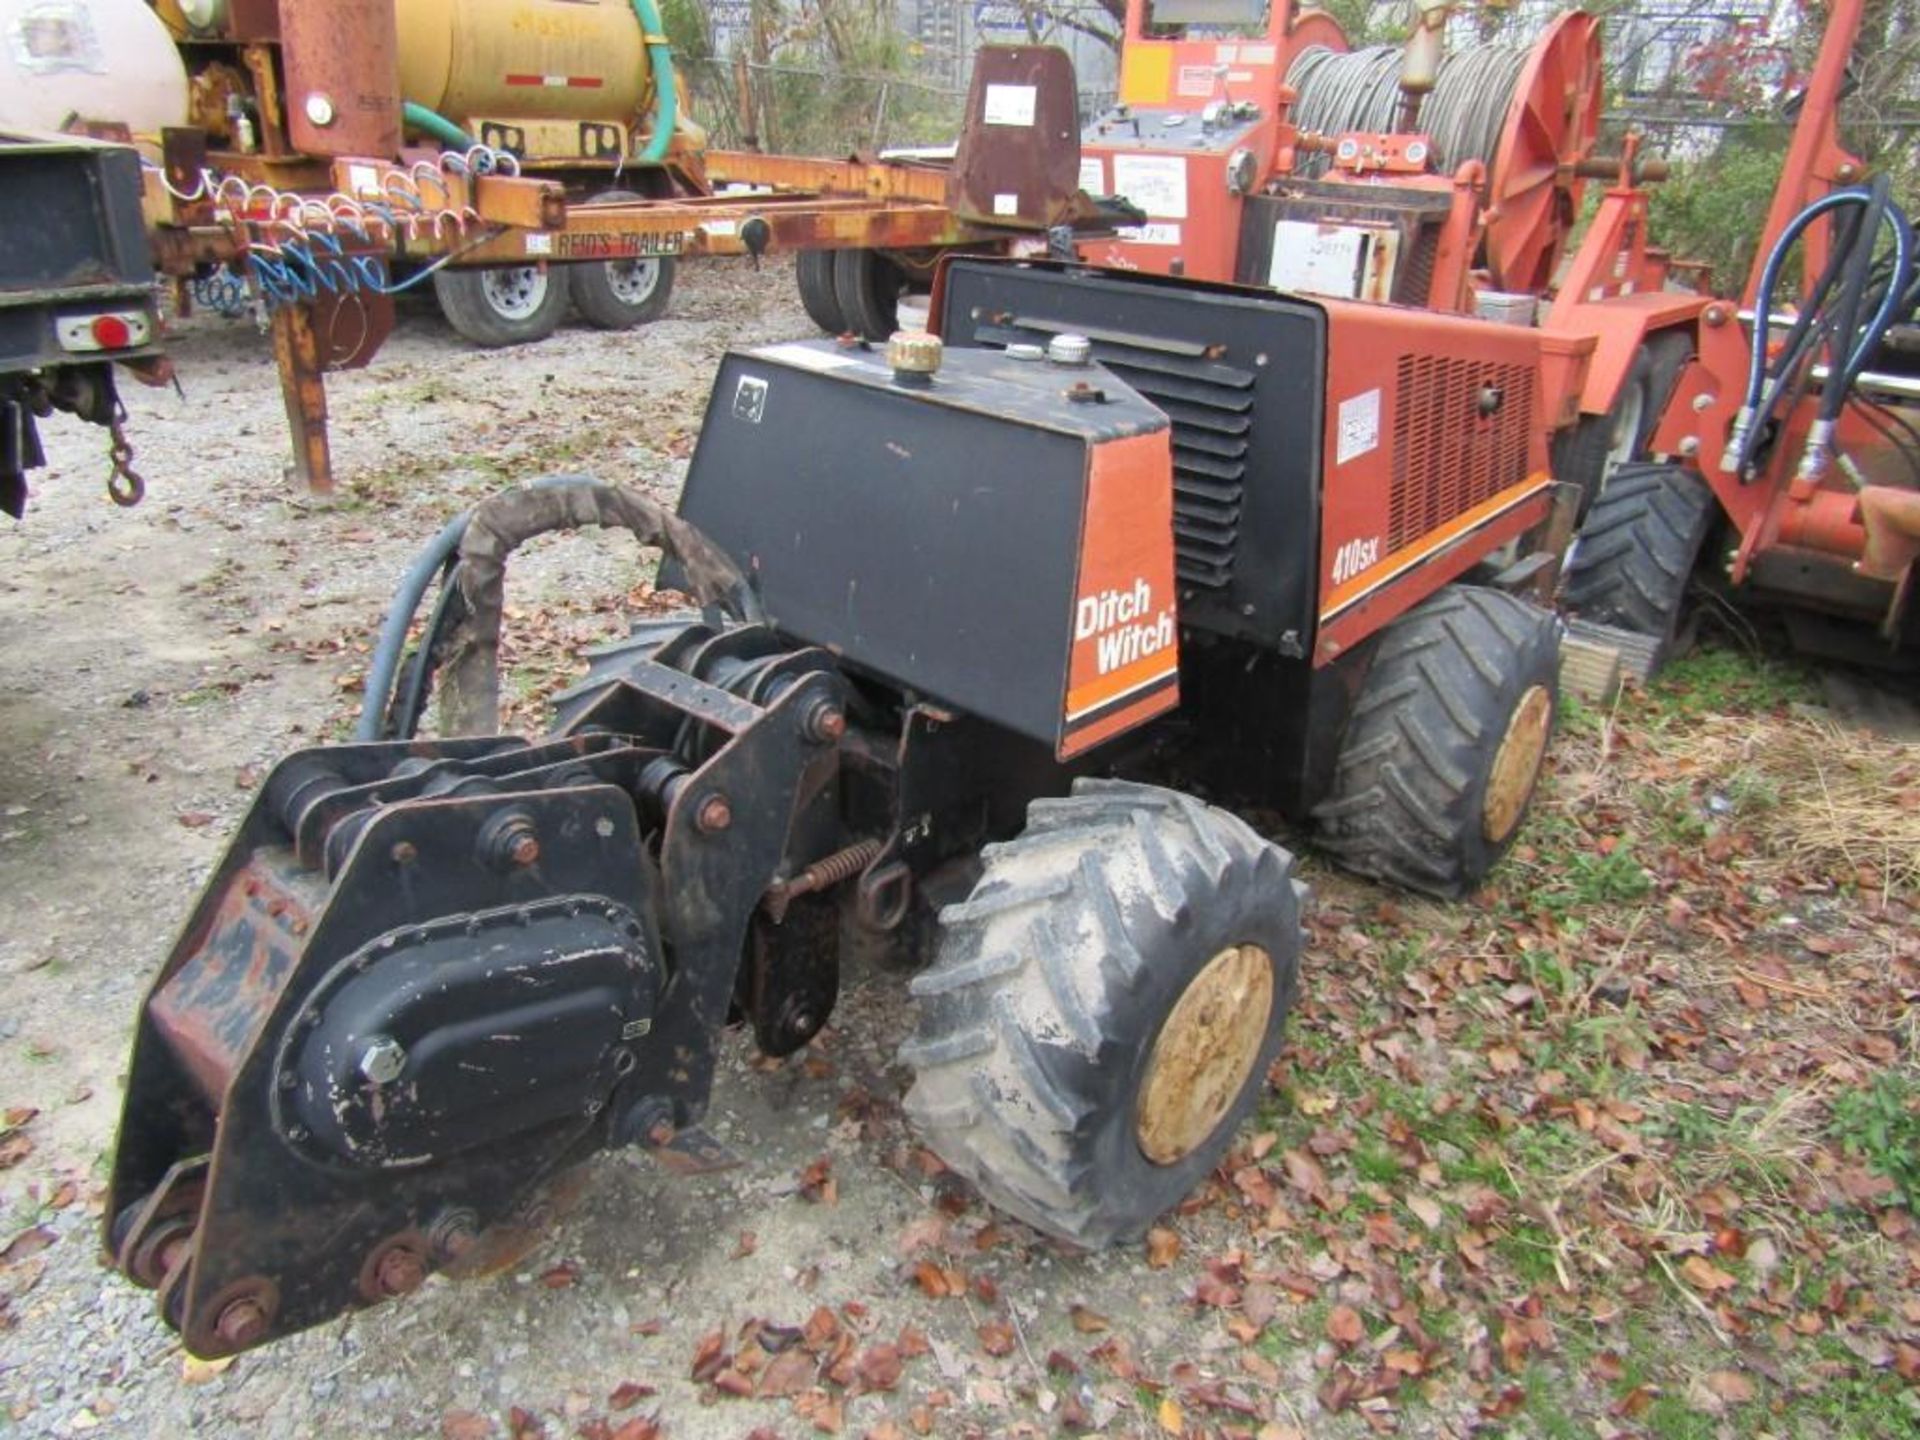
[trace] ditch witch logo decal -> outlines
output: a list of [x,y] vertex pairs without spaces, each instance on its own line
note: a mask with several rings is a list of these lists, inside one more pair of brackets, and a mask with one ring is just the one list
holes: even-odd
[[1168,436],[1163,432],[1104,442],[1093,451],[1083,530],[1063,728],[1057,754],[1065,759],[1170,709],[1178,704],[1178,648]]

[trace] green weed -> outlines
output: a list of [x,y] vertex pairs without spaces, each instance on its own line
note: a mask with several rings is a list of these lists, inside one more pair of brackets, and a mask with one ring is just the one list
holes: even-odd
[[1868,1168],[1892,1181],[1901,1204],[1911,1207],[1920,1202],[1920,1089],[1910,1072],[1890,1071],[1879,1075],[1867,1086],[1842,1094],[1834,1103],[1830,1132],[1848,1152],[1861,1158]]

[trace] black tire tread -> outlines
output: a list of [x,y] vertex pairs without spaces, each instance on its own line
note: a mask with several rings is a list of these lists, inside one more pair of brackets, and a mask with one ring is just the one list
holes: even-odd
[[[1183,794],[1125,782],[1081,779],[1070,797],[1033,803],[1034,828],[1011,842],[986,847],[984,872],[970,900],[943,909],[941,940],[933,964],[909,984],[920,1006],[920,1024],[900,1056],[916,1072],[905,1109],[930,1147],[995,1205],[1056,1237],[1090,1248],[1127,1237],[1151,1221],[1117,1208],[1089,1152],[1097,1106],[1076,1088],[1076,1076],[1122,1065],[1124,1044],[1110,1025],[1116,995],[1139,978],[1146,962],[1114,898],[1115,887],[1146,883],[1144,899],[1168,924],[1226,884],[1282,896],[1296,934],[1303,887],[1292,879],[1292,858],[1237,818]],[[1275,997],[1281,1015],[1290,1008],[1297,970],[1289,964],[1285,992]]]
[[1562,580],[1562,606],[1570,615],[1670,642],[1678,627],[1689,580],[1717,506],[1708,485],[1682,467],[1658,462],[1617,467],[1609,485],[1577,532],[1575,547]]
[[570,297],[581,318],[594,328],[611,331],[628,330],[661,318],[667,312],[676,277],[677,265],[673,256],[646,257],[655,260],[659,267],[657,283],[641,305],[628,305],[614,293],[606,276],[606,264],[619,262],[578,262],[565,266]]
[[891,260],[881,252],[869,249],[843,249],[833,252],[835,297],[844,322],[843,328],[871,341],[887,340],[897,328],[897,304],[899,291],[896,268]]
[[837,336],[847,330],[847,322],[836,292],[834,251],[809,250],[798,253],[795,264],[796,282],[802,306],[812,321],[825,333]]
[[1342,742],[1330,793],[1313,811],[1321,843],[1343,867],[1411,889],[1453,898],[1473,887],[1511,840],[1490,848],[1482,840],[1483,789],[1493,750],[1505,733],[1509,708],[1531,684],[1544,683],[1557,694],[1559,623],[1544,610],[1503,592],[1456,583],[1393,623],[1383,636]]
[[541,307],[528,317],[516,320],[501,316],[486,300],[482,287],[482,269],[442,269],[435,272],[432,281],[436,301],[451,327],[464,339],[483,348],[501,348],[538,341],[554,333],[566,315],[569,286],[561,274],[549,270],[547,295]]

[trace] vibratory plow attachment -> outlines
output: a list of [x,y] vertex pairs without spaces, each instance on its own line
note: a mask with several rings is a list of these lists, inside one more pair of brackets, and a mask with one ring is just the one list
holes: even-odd
[[[547,1183],[605,1145],[645,1143],[684,1171],[723,1159],[698,1129],[750,916],[776,869],[800,774],[821,747],[807,722],[825,703],[822,676],[763,706],[643,660],[578,704],[595,729],[538,743],[499,738],[359,744],[297,752],[270,775],[146,999],[138,1030],[108,1210],[111,1262],[137,1283],[158,1289],[161,1311],[197,1355],[223,1356],[417,1287],[431,1271],[504,1262],[550,1210]],[[689,761],[671,747],[704,717],[711,740]],[[717,825],[728,793],[754,801]]]
[[159,1288],[164,1312],[197,1354],[222,1355],[419,1285],[429,1270],[459,1258],[492,1226],[512,1221],[540,1182],[596,1147],[600,1117],[650,1028],[665,975],[636,808],[620,787],[597,780],[615,747],[585,738],[538,746],[491,739],[303,751],[280,764],[267,783],[147,999],[136,1044],[109,1211],[115,1264],[134,1281]]

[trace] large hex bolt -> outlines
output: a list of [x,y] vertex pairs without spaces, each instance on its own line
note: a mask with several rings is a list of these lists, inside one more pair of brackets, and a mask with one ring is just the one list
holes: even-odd
[[222,1343],[236,1350],[244,1349],[257,1343],[265,1337],[269,1322],[267,1311],[258,1299],[248,1296],[241,1296],[230,1301],[222,1309],[216,1323],[216,1332]]
[[397,1040],[385,1035],[376,1035],[369,1042],[361,1057],[359,1068],[363,1076],[376,1085],[385,1085],[397,1080],[404,1071],[408,1058],[407,1053]]
[[695,817],[696,826],[703,833],[716,833],[726,830],[731,825],[732,817],[730,804],[725,796],[715,793],[701,801]]
[[504,871],[530,867],[539,861],[541,849],[537,830],[531,818],[524,813],[511,812],[496,817],[482,828],[479,843],[484,861],[493,868]]
[[375,1267],[374,1282],[380,1294],[389,1298],[396,1298],[413,1292],[424,1282],[427,1272],[424,1257],[407,1245],[395,1245],[381,1256]]
[[813,702],[807,710],[801,730],[810,741],[823,744],[836,742],[845,735],[846,728],[846,717],[843,710],[831,700],[824,697]]

